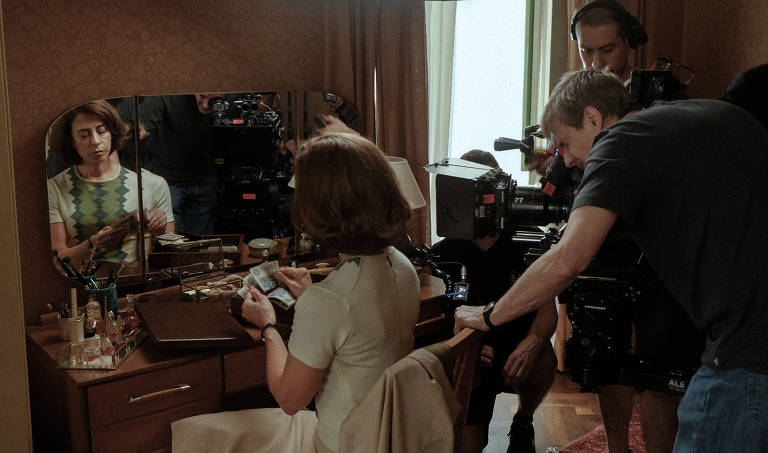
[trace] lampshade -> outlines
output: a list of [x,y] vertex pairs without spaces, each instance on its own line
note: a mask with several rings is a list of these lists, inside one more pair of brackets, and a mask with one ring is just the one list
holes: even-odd
[[387,156],[390,165],[393,170],[402,194],[407,201],[411,209],[417,209],[425,206],[426,202],[423,197],[408,163],[406,159],[399,157]]

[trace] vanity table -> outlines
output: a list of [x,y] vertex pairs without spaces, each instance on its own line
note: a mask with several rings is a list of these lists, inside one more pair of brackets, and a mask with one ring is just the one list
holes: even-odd
[[[65,370],[57,368],[56,355],[65,343],[60,338],[57,324],[52,322],[37,326],[27,326],[27,343],[30,378],[30,388],[36,451],[91,453],[154,452],[169,452],[171,443],[170,422],[194,415],[231,409],[243,409],[244,395],[256,393],[264,396],[261,402],[249,407],[264,407],[270,404],[266,385],[265,350],[260,342],[255,341],[252,347],[161,351],[149,340],[145,340],[116,370]],[[429,275],[420,275],[422,306],[415,332],[417,339],[444,333],[446,326],[443,295],[445,290],[442,281]],[[254,338],[259,338],[259,330],[246,328]]]

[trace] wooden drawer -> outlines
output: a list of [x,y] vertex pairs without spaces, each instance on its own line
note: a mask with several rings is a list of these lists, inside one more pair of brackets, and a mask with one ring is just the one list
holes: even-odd
[[135,418],[110,425],[92,429],[92,453],[149,453],[170,452],[171,442],[171,422],[184,418],[205,413],[220,411],[220,402],[218,396],[161,411],[141,417]]
[[254,387],[266,385],[267,381],[266,376],[266,347],[256,347],[253,348],[225,355],[223,359],[224,363],[224,393],[231,393]]
[[180,405],[220,395],[221,384],[220,363],[219,356],[205,359],[171,368],[167,368],[123,379],[89,387],[87,393],[90,427],[94,428]]

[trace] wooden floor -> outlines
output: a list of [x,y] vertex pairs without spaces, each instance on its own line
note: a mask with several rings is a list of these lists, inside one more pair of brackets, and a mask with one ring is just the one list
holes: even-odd
[[[562,447],[586,434],[602,423],[596,393],[579,393],[579,386],[571,381],[570,375],[558,372],[549,393],[537,410],[534,416],[534,426],[536,437],[536,453],[545,453],[549,447]],[[505,453],[508,445],[507,433],[518,404],[517,395],[502,392],[497,398],[489,430],[489,442],[483,453]]]

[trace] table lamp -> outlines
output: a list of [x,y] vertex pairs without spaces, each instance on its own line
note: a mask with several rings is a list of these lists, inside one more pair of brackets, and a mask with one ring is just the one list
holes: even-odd
[[390,165],[393,170],[402,194],[408,203],[411,209],[415,209],[423,207],[427,204],[418,186],[414,176],[406,159],[401,157],[387,156]]

